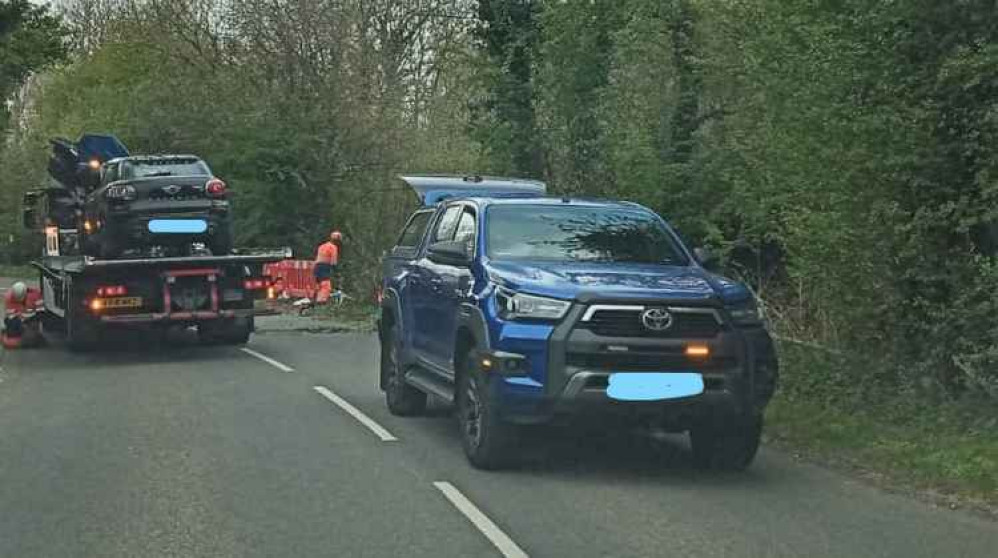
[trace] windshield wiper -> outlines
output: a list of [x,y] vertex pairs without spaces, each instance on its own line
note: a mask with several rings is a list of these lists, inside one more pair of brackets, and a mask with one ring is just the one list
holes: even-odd
[[149,177],[156,177],[169,176],[173,175],[173,171],[155,171],[157,172],[148,173],[143,175],[142,178]]

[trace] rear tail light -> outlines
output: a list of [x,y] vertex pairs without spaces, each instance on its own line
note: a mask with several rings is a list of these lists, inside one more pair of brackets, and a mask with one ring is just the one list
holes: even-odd
[[225,195],[227,190],[226,184],[220,179],[215,178],[208,181],[205,186],[205,190],[208,195],[215,197],[221,197]]
[[109,297],[124,296],[128,293],[126,287],[121,285],[115,286],[102,286],[97,289],[97,297]]

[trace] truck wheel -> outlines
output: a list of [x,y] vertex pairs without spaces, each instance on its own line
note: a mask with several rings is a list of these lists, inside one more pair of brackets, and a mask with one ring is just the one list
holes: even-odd
[[751,416],[721,424],[707,421],[691,429],[690,434],[694,465],[699,468],[735,471],[742,471],[752,463],[760,444],[763,422],[761,415],[752,414]]
[[489,380],[479,369],[473,351],[469,351],[463,373],[459,374],[457,384],[457,411],[461,432],[462,445],[469,462],[476,468],[487,470],[497,470],[507,466],[512,462],[511,455],[515,439],[515,426],[502,420],[495,400],[489,388]]
[[253,327],[253,320],[246,318],[237,318],[218,322],[205,322],[197,325],[197,332],[200,343],[206,345],[240,345],[248,343]]
[[387,407],[393,415],[402,416],[410,416],[417,415],[425,411],[427,400],[427,394],[410,385],[405,381],[403,368],[400,363],[401,339],[397,326],[393,325],[386,333],[381,342],[380,369],[384,381]]
[[85,352],[91,350],[96,346],[99,335],[99,324],[85,315],[84,309],[67,308],[65,323],[67,344],[72,351],[79,352]]

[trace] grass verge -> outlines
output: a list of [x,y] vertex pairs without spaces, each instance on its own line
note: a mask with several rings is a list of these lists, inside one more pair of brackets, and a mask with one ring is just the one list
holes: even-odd
[[824,390],[811,379],[805,380],[810,389],[804,390],[798,381],[802,370],[812,377],[822,368],[803,367],[800,359],[790,358],[784,367],[784,378],[787,389],[777,395],[767,411],[767,438],[770,443],[807,459],[842,469],[890,490],[908,493],[951,508],[966,507],[998,519],[998,417],[993,402],[921,403],[911,398],[888,397],[872,398],[867,393],[863,404],[827,395],[834,387]]

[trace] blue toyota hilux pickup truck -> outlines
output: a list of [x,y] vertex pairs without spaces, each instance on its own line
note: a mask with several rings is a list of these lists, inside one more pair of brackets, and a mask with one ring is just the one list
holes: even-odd
[[670,432],[689,432],[694,461],[700,467],[741,470],[752,462],[760,441],[763,411],[776,389],[778,365],[773,343],[750,292],[744,285],[707,271],[702,251],[692,252],[661,217],[636,203],[546,198],[544,183],[523,180],[473,177],[402,176],[422,200],[384,260],[379,331],[381,351],[380,384],[393,415],[415,415],[425,410],[428,394],[455,404],[464,451],[472,465],[488,470],[509,464],[516,456],[518,431],[528,426],[564,419],[611,416],[652,422]]

